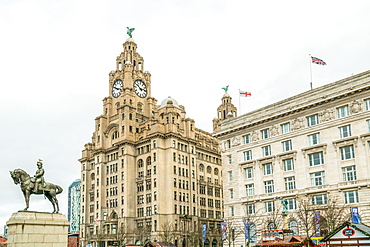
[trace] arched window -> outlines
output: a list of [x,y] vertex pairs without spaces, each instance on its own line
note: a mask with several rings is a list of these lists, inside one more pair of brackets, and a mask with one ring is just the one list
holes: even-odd
[[211,174],[212,169],[211,168],[210,166],[207,166],[207,173],[210,174]]
[[293,235],[298,235],[298,225],[297,221],[293,220],[289,222],[288,228],[293,231]]
[[151,156],[148,156],[146,160],[146,164],[147,166],[151,165]]
[[270,230],[275,230],[276,228],[276,226],[274,222],[270,222],[267,226],[267,229]]
[[144,160],[140,159],[138,161],[138,168],[142,168],[143,166],[143,161]]
[[200,172],[204,172],[204,165],[202,164],[199,165],[199,170]]
[[250,237],[251,243],[255,243],[257,240],[257,235],[256,226],[254,223],[250,225]]
[[214,171],[214,175],[218,175],[219,173],[219,172],[218,168],[215,168]]
[[113,132],[112,137],[112,139],[115,139],[119,137],[119,135],[118,131],[114,131],[116,132]]

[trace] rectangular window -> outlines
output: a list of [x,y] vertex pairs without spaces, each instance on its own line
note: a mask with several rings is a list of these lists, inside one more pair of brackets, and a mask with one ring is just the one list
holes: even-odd
[[365,107],[366,111],[370,110],[370,99],[366,99],[368,100],[365,100]]
[[285,182],[285,190],[292,190],[296,189],[295,181],[295,177],[294,176],[290,177],[284,178]]
[[325,179],[325,172],[323,171],[319,172],[310,173],[311,182],[311,186],[317,186],[324,185],[326,184]]
[[232,157],[233,156],[229,155],[227,157],[228,164],[232,164]]
[[324,164],[324,159],[323,152],[316,152],[318,153],[313,153],[308,155],[309,157],[309,162],[310,166],[314,166],[322,164]]
[[244,161],[252,160],[252,151],[250,150],[243,152],[243,155]]
[[292,144],[291,140],[286,141],[282,142],[283,152],[286,152],[292,150]]
[[327,195],[325,194],[320,194],[322,195],[318,195],[312,196],[312,205],[318,205],[327,204]]
[[230,199],[233,199],[234,197],[233,189],[229,189],[230,197]]
[[229,182],[230,181],[232,181],[233,180],[232,171],[228,171]]
[[355,158],[354,150],[354,146],[352,145],[343,147],[340,148],[341,158],[342,160],[346,160]]
[[337,114],[338,118],[340,118],[344,117],[349,116],[349,108],[347,104],[346,106],[345,106],[338,108],[337,109]]
[[294,170],[294,163],[292,158],[290,159],[283,160],[284,171],[289,171]]
[[244,171],[245,179],[249,179],[253,178],[253,168],[251,167],[247,167],[249,168],[244,168]]
[[285,123],[287,124],[282,124],[281,127],[281,133],[283,134],[291,132],[290,131],[290,123]]
[[296,199],[294,198],[290,199],[287,199],[287,206],[288,210],[295,210],[297,208],[296,205]]
[[227,140],[226,143],[227,148],[231,148],[231,140]]
[[356,167],[357,166],[348,166],[350,167],[346,167],[342,168],[343,177],[343,181],[352,181],[357,180]]
[[270,137],[270,130],[268,129],[264,129],[266,130],[262,130],[261,133],[261,139],[265,139]]
[[345,125],[347,126],[340,127],[338,128],[340,133],[340,138],[345,138],[351,136],[351,125]]
[[367,131],[370,132],[370,120],[367,120],[367,127],[368,127]]
[[246,196],[254,196],[254,184],[247,184],[246,186],[245,184],[246,192]]
[[230,210],[231,216],[234,216],[234,207],[232,206],[231,205]]
[[308,141],[310,146],[313,145],[319,144],[320,142],[320,133],[314,133],[316,134],[308,135]]
[[263,147],[262,148],[262,153],[264,157],[267,156],[271,155],[271,146],[265,146]]
[[344,192],[345,202],[346,204],[351,203],[358,203],[359,201],[358,195],[358,191],[357,190],[355,191],[348,191]]
[[247,214],[255,214],[255,205],[253,204],[246,204],[246,210]]
[[273,193],[274,191],[274,181],[272,180],[268,181],[265,181],[264,183],[265,193]]
[[274,201],[269,201],[265,202],[265,208],[266,212],[273,212],[275,209],[274,205]]
[[272,163],[266,163],[268,164],[264,164],[263,167],[264,175],[269,175],[273,174],[273,172]]
[[317,113],[316,115],[314,115],[307,117],[307,124],[309,127],[312,126],[319,124],[319,121]]
[[250,143],[251,142],[250,135],[246,135],[244,136],[243,137],[243,143],[246,144]]

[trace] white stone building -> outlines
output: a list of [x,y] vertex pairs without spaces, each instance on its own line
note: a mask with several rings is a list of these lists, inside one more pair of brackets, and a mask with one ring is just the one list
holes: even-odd
[[[224,120],[214,134],[220,140],[222,152],[225,220],[232,219],[242,224],[242,220],[256,215],[266,217],[258,226],[252,222],[251,230],[256,231],[283,227],[282,221],[278,224],[271,219],[274,213],[279,216],[282,209],[281,202],[277,197],[281,197],[287,200],[288,215],[286,225],[295,232],[303,231],[302,223],[297,216],[298,201],[307,200],[314,211],[324,209],[330,200],[335,200],[341,205],[345,204],[349,207],[359,207],[362,223],[370,223],[370,168],[369,164],[370,118],[370,70],[366,72],[305,92],[240,116]],[[235,246],[245,245],[244,235],[236,236]]]

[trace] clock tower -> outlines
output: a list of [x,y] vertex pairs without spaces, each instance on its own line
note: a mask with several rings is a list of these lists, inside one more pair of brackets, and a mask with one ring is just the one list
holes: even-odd
[[80,159],[81,167],[81,239],[83,246],[90,243],[105,242],[104,246],[128,244],[142,244],[148,240],[155,241],[172,242],[179,246],[196,246],[202,235],[203,224],[210,228],[206,240],[213,243],[219,241],[220,237],[215,229],[219,229],[222,217],[222,195],[221,162],[218,141],[210,133],[196,128],[194,120],[186,117],[185,108],[170,96],[157,105],[157,100],[151,96],[151,74],[144,70],[144,60],[137,51],[137,45],[132,38],[128,38],[123,45],[123,51],[116,59],[116,68],[109,73],[108,96],[103,99],[103,113],[95,118],[95,130],[92,136],[92,141],[86,144]]

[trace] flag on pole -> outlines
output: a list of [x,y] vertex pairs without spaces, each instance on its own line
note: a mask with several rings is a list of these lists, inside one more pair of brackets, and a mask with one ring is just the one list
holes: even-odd
[[356,224],[360,223],[360,219],[358,209],[358,207],[353,207],[351,208],[352,214],[352,223]]
[[245,239],[249,239],[250,237],[250,230],[249,232],[250,224],[250,219],[245,219],[244,221],[245,235]]
[[226,240],[227,223],[225,222],[221,222],[221,235],[222,233],[221,237],[222,235],[222,240]]
[[318,64],[321,65],[327,65],[325,64],[327,63],[322,60],[318,58],[314,57],[311,56],[311,59],[312,63]]
[[251,93],[249,92],[244,91],[240,91],[240,96],[247,97],[251,96]]

